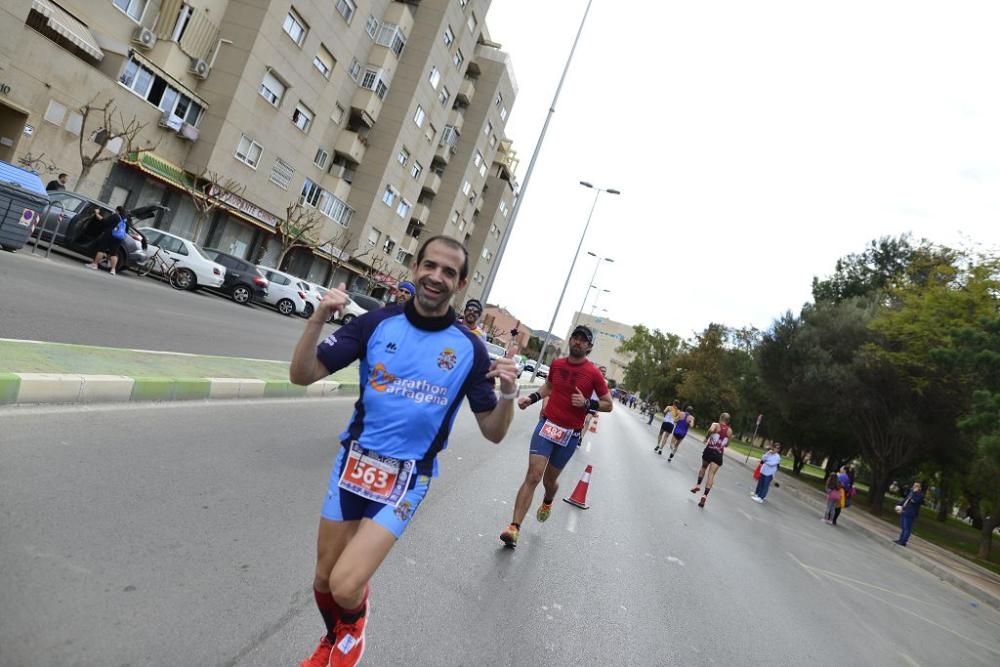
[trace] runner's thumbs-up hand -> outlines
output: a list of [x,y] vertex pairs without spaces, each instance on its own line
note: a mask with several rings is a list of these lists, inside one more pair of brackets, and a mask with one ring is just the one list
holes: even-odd
[[571,396],[571,402],[573,406],[578,407],[583,407],[589,404],[589,398],[588,400],[577,386],[574,392]]
[[337,289],[332,288],[328,290],[319,303],[311,319],[317,320],[323,323],[327,322],[334,314],[339,315],[343,313],[344,309],[349,301],[349,297],[346,292],[346,287],[345,283],[340,283]]

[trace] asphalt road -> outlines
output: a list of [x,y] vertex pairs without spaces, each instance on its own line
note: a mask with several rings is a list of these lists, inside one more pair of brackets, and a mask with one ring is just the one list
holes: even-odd
[[281,360],[289,359],[303,328],[303,318],[283,316],[266,306],[240,306],[228,298],[202,291],[180,292],[153,278],[139,278],[130,271],[114,278],[104,271],[96,272],[86,269],[81,261],[53,254],[48,261],[31,255],[28,247],[16,253],[0,252],[0,338],[28,339],[55,342]]
[[[830,528],[816,513],[776,488],[764,506],[749,501],[750,475],[736,464],[724,466],[705,510],[690,492],[700,454],[700,443],[687,441],[672,465],[652,453],[654,429],[618,404],[567,467],[560,496],[570,494],[586,463],[595,466],[586,512],[558,502],[547,524],[528,516],[516,551],[503,550],[496,535],[505,527],[526,463],[526,441],[535,414],[519,413],[505,443],[494,445],[479,437],[472,414],[462,409],[442,469],[416,519],[374,578],[367,665],[905,665],[996,665],[1000,660],[1000,613],[974,605],[960,592],[847,528]],[[316,526],[338,432],[350,412],[349,399],[12,410],[0,411],[0,661],[3,667],[38,665],[295,665],[312,651],[323,630],[311,593]]]

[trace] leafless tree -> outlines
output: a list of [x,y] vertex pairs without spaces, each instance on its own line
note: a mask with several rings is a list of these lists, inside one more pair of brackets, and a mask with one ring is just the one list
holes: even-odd
[[281,245],[281,251],[276,266],[281,267],[285,258],[291,250],[298,247],[313,249],[321,245],[319,234],[324,224],[321,214],[314,209],[305,207],[297,202],[287,206],[285,218],[279,221],[276,227],[276,235]]
[[[149,125],[140,121],[134,116],[127,118],[116,106],[113,99],[109,98],[102,106],[97,106],[95,97],[79,109],[82,117],[78,146],[82,169],[77,181],[77,187],[84,182],[92,169],[100,163],[116,161],[127,155],[154,150],[159,144],[138,147],[138,136]],[[92,121],[98,126],[92,131],[88,131],[88,125]]]
[[199,242],[202,228],[213,212],[234,198],[241,198],[245,191],[245,186],[238,181],[208,170],[203,170],[200,175],[191,180],[185,182],[185,189],[196,212],[196,218],[191,240]]
[[39,173],[50,174],[64,171],[52,161],[45,158],[45,153],[42,153],[36,157],[29,152],[17,159],[18,163],[27,170]]

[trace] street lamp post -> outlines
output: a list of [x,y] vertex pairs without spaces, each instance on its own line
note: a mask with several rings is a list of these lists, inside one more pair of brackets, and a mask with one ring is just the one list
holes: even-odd
[[534,382],[537,376],[538,367],[543,363],[544,355],[551,337],[551,330],[554,326],[558,313],[586,235],[601,192],[620,196],[621,190],[611,188],[605,189],[599,188],[586,181],[579,181],[582,186],[595,190],[595,196],[584,228],[565,281],[551,321],[546,333],[540,352],[538,361],[532,374],[531,381]]
[[482,292],[481,301],[487,302],[509,239],[526,195],[528,186],[545,137],[551,120],[556,110],[556,105],[591,7],[593,0],[588,0],[575,37],[545,119],[526,171],[525,176],[515,199],[509,222],[505,227],[497,253],[497,260],[493,263]]
[[[594,283],[598,270],[603,262],[613,263],[615,260],[611,258],[604,257],[600,257],[595,253],[588,250],[586,254],[596,258],[595,268],[588,288],[585,295],[581,308],[577,313],[582,316],[586,303],[589,298],[590,290],[595,287]],[[574,327],[578,324],[579,318],[578,316],[574,321]]]
[[[611,290],[605,289],[600,289],[597,293],[595,300],[591,308],[591,316],[592,318],[599,302],[600,297],[602,293],[610,293]],[[601,311],[607,312],[607,308],[602,308]],[[596,290],[596,286],[591,286],[594,287]]]

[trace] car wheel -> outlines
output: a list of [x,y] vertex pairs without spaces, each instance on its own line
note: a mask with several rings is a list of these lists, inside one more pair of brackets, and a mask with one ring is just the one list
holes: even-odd
[[276,306],[278,311],[283,315],[290,316],[295,314],[295,306],[293,302],[289,299],[282,299],[277,302]]
[[303,316],[307,318],[311,317],[315,310],[312,304],[307,302],[304,307]]
[[252,292],[250,287],[243,284],[239,284],[234,287],[232,291],[232,299],[237,303],[243,305],[249,304],[252,296]]
[[194,274],[190,269],[180,268],[171,274],[170,279],[171,286],[179,290],[191,290],[195,288],[197,282]]
[[348,324],[355,319],[354,315],[349,313],[342,316],[341,322],[344,326]]

